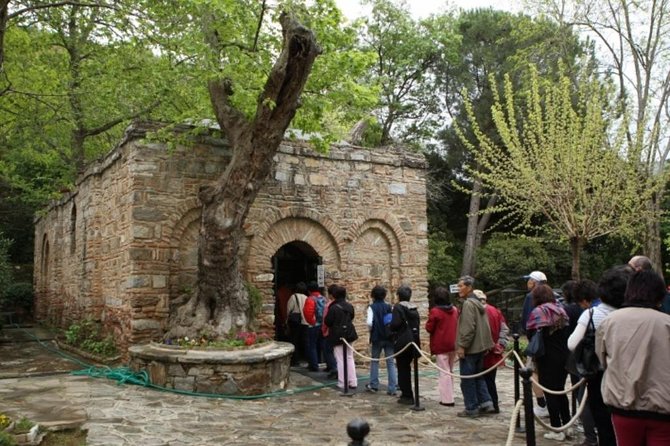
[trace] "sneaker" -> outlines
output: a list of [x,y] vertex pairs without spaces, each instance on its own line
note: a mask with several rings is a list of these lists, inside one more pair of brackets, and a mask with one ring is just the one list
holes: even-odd
[[549,413],[547,407],[535,406],[533,410],[535,416],[538,417],[543,418],[547,418],[549,417]]
[[413,398],[403,397],[401,396],[397,401],[398,404],[409,405],[413,405],[414,403],[414,402]]
[[366,390],[373,393],[377,393],[379,389],[371,387],[370,384],[366,384],[365,387]]
[[564,441],[566,440],[566,436],[564,432],[552,432],[554,431],[543,434],[545,435],[542,436],[546,439],[558,441]]
[[476,418],[479,416],[479,412],[476,410],[472,411],[464,410],[457,413],[458,418],[459,417],[468,418]]
[[439,402],[440,405],[448,407],[454,407],[455,405],[455,403],[449,403]]
[[332,371],[328,373],[327,378],[328,379],[337,379],[338,377],[338,372],[336,371]]
[[397,396],[397,392],[395,391],[387,391],[387,395],[391,396],[395,396],[393,397]]
[[478,410],[480,414],[490,414],[497,413],[492,403],[488,403],[490,404],[480,406]]

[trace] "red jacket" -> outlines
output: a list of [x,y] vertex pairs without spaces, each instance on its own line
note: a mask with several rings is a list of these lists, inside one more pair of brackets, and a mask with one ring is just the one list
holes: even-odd
[[[504,352],[504,345],[501,344],[500,336],[503,325],[507,327],[505,318],[499,309],[489,304],[485,304],[485,308],[488,318],[492,337],[494,344],[494,348],[486,353],[484,357],[484,369],[487,369],[491,367],[501,360]],[[504,343],[506,343],[508,339],[504,339]]]
[[452,305],[434,306],[430,311],[425,327],[430,335],[430,348],[432,354],[442,354],[452,352],[456,350],[456,342],[459,312],[457,308]]

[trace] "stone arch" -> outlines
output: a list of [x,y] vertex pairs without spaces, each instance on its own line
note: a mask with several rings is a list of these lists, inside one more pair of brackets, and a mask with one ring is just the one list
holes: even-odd
[[252,238],[249,249],[247,260],[247,275],[261,274],[272,270],[271,258],[282,246],[295,241],[301,241],[308,244],[324,259],[324,263],[339,270],[341,262],[341,245],[329,230],[319,221],[310,218],[300,217],[287,217],[275,222],[265,231]]
[[197,283],[198,261],[198,243],[200,224],[201,206],[190,209],[183,214],[181,218],[173,227],[169,241],[170,250],[169,265],[169,287],[170,303],[175,304],[174,299],[181,295],[186,293],[194,288]]
[[[302,207],[292,207],[280,209],[274,208],[262,210],[262,218],[248,218],[248,221],[252,223],[246,233],[247,237],[255,239],[269,233],[270,230],[281,221],[292,219],[302,219],[312,221],[322,227],[325,232],[329,234],[337,247],[338,259],[338,265],[340,261],[340,256],[344,249],[344,244],[345,236],[331,218],[313,210]],[[289,240],[288,242],[295,240]]]
[[401,247],[400,242],[395,232],[387,222],[376,219],[369,219],[351,230],[352,240],[347,253],[348,270],[347,274],[352,286],[359,290],[369,290],[372,286],[380,284],[389,287],[395,287],[399,284],[400,278]]

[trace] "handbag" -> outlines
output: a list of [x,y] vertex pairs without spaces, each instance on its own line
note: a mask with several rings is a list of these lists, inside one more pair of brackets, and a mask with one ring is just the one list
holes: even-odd
[[600,369],[600,362],[595,351],[595,326],[593,320],[593,309],[590,309],[590,315],[585,334],[569,357],[566,367],[569,373],[586,378],[592,377],[598,373]]
[[526,356],[531,357],[535,359],[541,358],[545,353],[545,349],[543,336],[542,329],[539,329],[531,339],[525,351]]
[[[297,325],[302,323],[302,317],[300,312],[290,312],[288,316],[288,323],[291,324]],[[299,302],[296,294],[295,294],[291,297],[295,297],[296,303],[299,309]]]

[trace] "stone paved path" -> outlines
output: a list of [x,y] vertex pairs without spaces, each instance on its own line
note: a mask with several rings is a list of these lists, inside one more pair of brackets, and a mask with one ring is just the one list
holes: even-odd
[[[458,389],[455,409],[438,405],[436,376],[425,366],[420,381],[423,411],[414,412],[383,392],[375,394],[362,391],[366,380],[360,378],[357,393],[350,397],[344,397],[331,387],[321,387],[300,393],[302,388],[318,385],[309,375],[292,371],[290,388],[298,393],[287,396],[255,400],[208,399],[158,391],[131,385],[119,385],[112,381],[65,374],[0,379],[0,410],[15,416],[26,416],[43,424],[75,425],[81,422],[88,433],[87,445],[170,445],[343,445],[349,443],[345,425],[355,417],[362,417],[371,424],[371,432],[367,439],[373,445],[419,444],[424,445],[504,445],[507,438],[513,398],[513,373],[502,368],[498,375],[502,410],[501,414],[471,419],[456,418],[456,412],[464,408]],[[11,368],[12,356],[21,356],[22,350],[28,348],[28,342],[13,345],[13,354],[0,356],[0,371]],[[39,352],[33,345],[23,353],[49,358],[56,363],[60,361],[54,354],[45,350]],[[539,427],[538,445],[557,444],[541,438],[542,431]],[[513,445],[525,444],[524,436],[516,435]],[[367,374],[367,368],[360,366],[359,375]]]

